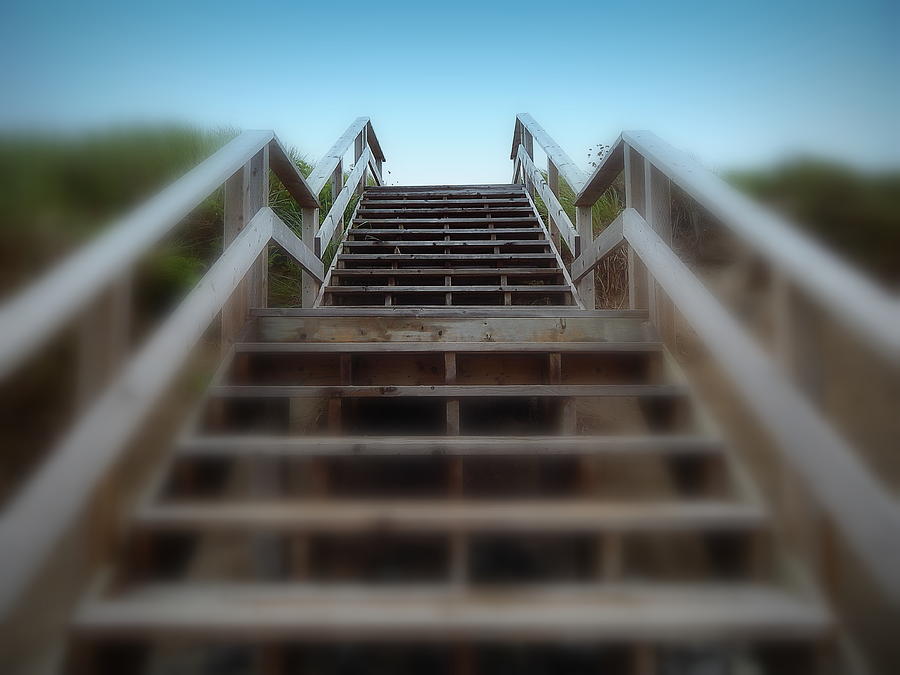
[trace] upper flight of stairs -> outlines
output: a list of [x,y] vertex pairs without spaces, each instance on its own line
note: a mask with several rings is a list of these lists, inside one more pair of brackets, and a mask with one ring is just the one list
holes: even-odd
[[787,572],[769,515],[641,311],[584,311],[573,305],[572,287],[526,195],[517,185],[452,188],[368,188],[316,310],[257,310],[211,386],[198,413],[132,517],[120,561],[85,600],[73,621],[68,665],[73,672],[530,673],[824,673],[821,655],[834,630],[829,609]]
[[491,185],[412,187],[367,187],[324,289],[322,304],[340,306],[383,305],[427,306],[542,305],[574,305],[572,284],[523,185]]

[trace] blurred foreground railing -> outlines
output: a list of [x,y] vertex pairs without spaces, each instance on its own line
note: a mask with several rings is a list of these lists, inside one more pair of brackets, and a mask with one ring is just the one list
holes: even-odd
[[[129,215],[107,227],[103,234],[0,308],[0,378],[8,377],[86,310],[90,312],[79,335],[82,342],[80,371],[95,381],[82,414],[6,507],[0,519],[0,617],[7,618],[47,563],[64,534],[81,517],[140,426],[174,380],[203,334],[221,312],[223,344],[230,344],[245,325],[251,309],[267,305],[267,247],[271,241],[282,247],[302,268],[302,306],[311,307],[326,272],[321,257],[338,228],[353,191],[361,191],[369,172],[379,185],[384,157],[368,118],[357,118],[306,179],[272,131],[247,131]],[[188,296],[126,363],[127,329],[131,308],[126,288],[137,261],[215,190],[224,185],[224,252]],[[303,237],[297,236],[268,206],[270,169],[301,208]],[[331,181],[333,203],[319,233],[319,192]],[[355,165],[345,186],[342,157],[354,143]],[[114,302],[110,306],[90,307],[112,289]],[[121,353],[111,357],[107,347],[116,343]],[[112,370],[100,377],[101,366]]]
[[[586,308],[595,307],[594,269],[620,245],[628,248],[628,295],[631,308],[648,310],[650,320],[668,344],[673,345],[676,311],[690,325],[779,450],[869,572],[883,593],[894,602],[900,601],[900,509],[890,489],[834,429],[811,400],[791,362],[812,347],[809,332],[793,318],[792,307],[781,307],[775,318],[782,360],[771,358],[688,267],[672,248],[672,189],[673,185],[761,257],[784,286],[796,287],[814,299],[836,322],[859,337],[862,346],[894,370],[900,363],[900,303],[788,223],[740,194],[699,164],[649,132],[623,132],[590,176],[584,175],[530,115],[519,114],[516,120],[513,142],[514,178],[537,190],[574,257],[570,270]],[[592,207],[624,172],[626,209],[594,239],[592,227]],[[560,174],[575,193],[576,226],[572,224],[558,200]],[[534,165],[534,140],[544,149],[548,163],[546,177]]]

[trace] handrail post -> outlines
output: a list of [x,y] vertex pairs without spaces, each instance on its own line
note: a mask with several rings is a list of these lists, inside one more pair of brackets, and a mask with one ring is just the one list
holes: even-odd
[[[645,181],[644,158],[635,150],[626,144],[624,150],[624,161],[626,208],[634,208],[642,217],[646,217],[644,185]],[[647,300],[646,275],[643,264],[635,254],[631,246],[628,246],[628,280],[629,308],[634,309],[644,309],[648,307]]]
[[[548,184],[551,192],[559,198],[559,175],[558,168],[548,155],[547,160]],[[557,251],[560,251],[560,234],[558,225],[550,209],[548,207],[548,228],[551,234],[551,238]]]
[[[227,248],[238,234],[260,209],[268,205],[268,180],[269,158],[268,146],[265,146],[227,180],[225,184],[223,250]],[[246,278],[239,286],[222,311],[222,341],[224,349],[235,340],[246,321],[250,307],[265,307],[267,303],[267,272],[268,254],[266,246],[249,271]]]
[[[592,206],[576,206],[576,228],[578,232],[582,251],[588,250],[593,241]],[[596,294],[595,273],[592,271],[580,279],[577,284],[578,292],[586,309],[594,309],[596,306]]]
[[[673,237],[671,215],[671,184],[669,179],[649,161],[644,158],[644,202],[647,222],[665,243],[671,246]],[[646,282],[648,307],[650,320],[656,328],[661,338],[672,346],[675,338],[675,322],[674,309],[649,271],[647,270]]]
[[[319,209],[314,207],[303,207],[301,210],[302,219],[301,230],[301,241],[312,250],[315,250],[315,239],[319,226]],[[304,271],[301,275],[301,307],[306,308],[312,308],[319,291],[320,284],[316,278]]]
[[[521,143],[525,148],[526,153],[533,162],[534,157],[533,144],[533,136],[529,130],[523,125],[522,130],[522,139]],[[526,186],[531,197],[534,198],[535,194],[535,189],[531,181],[526,179]]]
[[[358,163],[362,155],[366,145],[366,127],[364,126],[356,137],[354,143],[354,164]],[[357,195],[361,198],[363,194],[366,181],[364,176],[357,189]]]
[[[336,200],[343,186],[343,157],[338,162],[336,167],[332,176],[331,186],[332,206]],[[336,220],[337,222],[337,230],[342,233],[344,229],[344,217],[342,212]]]
[[83,410],[105,387],[119,368],[127,355],[130,331],[131,309],[132,275],[129,271],[119,276],[104,293],[84,310],[78,326],[78,366],[76,391],[77,407]]

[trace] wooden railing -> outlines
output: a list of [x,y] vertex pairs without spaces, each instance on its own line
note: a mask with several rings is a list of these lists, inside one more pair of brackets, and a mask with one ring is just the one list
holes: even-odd
[[[138,259],[215,190],[224,184],[224,252],[188,296],[126,363],[108,377],[60,443],[50,450],[32,478],[17,492],[0,517],[0,548],[3,552],[0,579],[0,617],[7,617],[31,585],[67,530],[82,516],[104,479],[121,458],[127,444],[183,366],[200,337],[221,312],[223,343],[228,344],[245,325],[251,308],[266,306],[267,247],[271,241],[281,246],[303,269],[302,305],[311,307],[326,272],[320,256],[339,226],[352,191],[362,189],[369,172],[380,185],[384,156],[368,118],[357,118],[306,179],[272,131],[245,131],[193,170],[127,216],[109,226],[101,236],[0,308],[0,377],[9,376],[87,309],[95,300],[127,278]],[[270,168],[302,210],[302,237],[298,237],[268,206]],[[319,234],[319,193],[330,180],[335,199]],[[345,185],[342,158],[351,143],[355,143],[355,166]],[[128,323],[126,317],[111,321],[90,321],[99,330]],[[108,344],[107,336],[82,332],[83,339]],[[116,312],[129,312],[128,303],[116,303]],[[91,372],[97,364],[92,363],[82,370]]]
[[[646,310],[661,336],[671,345],[675,329],[675,310],[681,314],[722,368],[737,393],[777,445],[788,466],[805,481],[806,486],[885,594],[895,602],[900,600],[900,507],[885,484],[875,476],[856,450],[839,435],[809,399],[787,363],[771,357],[693,273],[672,248],[671,188],[675,186],[753,250],[786,282],[803,290],[840,324],[851,331],[891,369],[900,364],[900,303],[779,217],[744,197],[695,161],[649,132],[625,132],[619,137],[590,176],[586,176],[530,116],[522,113],[516,120],[512,154],[516,162],[515,177],[537,187],[551,212],[557,209],[556,193],[533,164],[533,140],[537,140],[548,157],[548,177],[558,171],[575,191],[577,257],[571,264],[571,275],[587,308],[595,307],[593,269],[620,244],[628,247],[629,301],[632,308]],[[594,240],[591,224],[591,208],[624,170],[626,209]],[[790,344],[789,351],[804,350],[803,338],[789,318],[790,309],[779,312],[781,340]],[[563,229],[572,227],[569,219],[557,218]]]

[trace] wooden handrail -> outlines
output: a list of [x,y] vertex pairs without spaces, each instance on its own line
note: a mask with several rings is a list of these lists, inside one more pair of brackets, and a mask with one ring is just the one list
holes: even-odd
[[263,207],[239,233],[198,284],[130,362],[58,446],[52,449],[43,465],[15,498],[0,518],[0,547],[3,551],[3,573],[0,577],[0,617],[8,616],[59,540],[85,509],[103,478],[119,458],[121,452],[158,399],[171,383],[193,348],[270,241],[280,244],[302,268],[320,281],[324,279],[323,264],[269,207]]
[[621,134],[607,151],[580,190],[576,191],[575,206],[581,206],[590,207],[602,196],[624,169],[624,145]]
[[372,157],[371,149],[367,147],[355,164],[354,168],[340,192],[335,198],[332,207],[323,221],[315,238],[315,251],[318,256],[322,256],[329,243],[354,192],[357,188],[361,181],[365,180],[366,171]]
[[321,190],[332,178],[334,171],[351,145],[357,137],[371,127],[369,117],[359,117],[351,124],[319,161],[310,174],[307,181],[317,195]]
[[[691,272],[660,234],[668,231],[669,181],[767,259],[775,270],[811,296],[840,323],[856,331],[880,355],[896,363],[900,358],[900,302],[782,219],[743,196],[685,154],[678,151],[648,132],[623,132],[576,194],[575,204],[580,218],[581,209],[589,209],[625,170],[627,201],[639,208],[627,208],[594,241],[581,241],[584,252],[571,264],[572,279],[584,285],[589,272],[617,246],[625,241],[646,269],[650,318],[664,334],[671,319],[654,293],[657,284],[697,332],[799,475],[806,479],[812,494],[834,519],[851,549],[860,557],[881,587],[896,601],[900,596],[900,507],[882,483],[763,350]],[[530,130],[520,114],[516,121],[516,140],[547,133],[532,123]],[[643,284],[634,261],[629,257],[630,281]],[[530,154],[521,149],[517,153],[517,164]],[[553,147],[552,139],[540,142]]]
[[297,200],[303,205],[318,206],[316,194],[296,169],[271,131],[245,131],[202,163],[128,215],[110,225],[102,235],[70,257],[48,274],[0,308],[0,380],[38,350],[106,287],[132,266],[134,262],[257,153],[268,145],[274,160],[272,168]]
[[547,208],[550,215],[559,227],[560,234],[574,256],[579,254],[579,235],[558,199],[551,189],[544,176],[537,168],[523,145],[519,145],[516,161],[516,174],[522,173],[525,179],[533,185],[538,191]]
[[842,323],[862,337],[882,355],[896,362],[900,361],[900,302],[788,222],[744,196],[686,154],[677,150],[649,131],[623,132],[622,141],[636,151],[724,225],[768,259],[771,263],[818,302]]
[[787,458],[840,528],[845,538],[879,583],[896,602],[900,597],[900,506],[857,457],[854,451],[795,389],[765,353],[636,211],[631,208],[624,222],[624,236],[656,281],[674,303],[728,375],[733,385],[776,441]]
[[639,214],[633,209],[625,209],[619,216],[603,230],[599,236],[583,248],[585,249],[579,257],[571,263],[571,272],[573,281],[579,281],[599,264],[613,249],[624,241],[623,228],[625,221]]
[[[536,121],[527,113],[519,113],[517,117],[516,132],[522,133],[520,125],[526,129],[543,149],[548,157],[568,184],[576,193],[581,190],[587,179],[585,174],[568,155]],[[514,137],[512,153],[510,159],[516,159],[520,142]]]
[[271,238],[272,216],[270,209],[263,209],[241,231],[219,259],[164,324],[123,370],[60,444],[51,451],[35,476],[16,496],[0,517],[0,547],[3,551],[3,573],[0,577],[0,617],[6,617],[41,569],[56,543],[83,512],[96,486],[114,464],[123,446],[180,368],[195,344],[226,302]]

